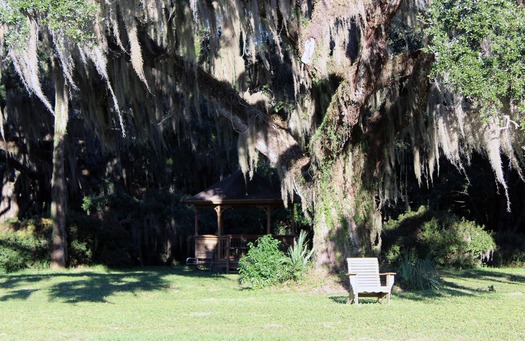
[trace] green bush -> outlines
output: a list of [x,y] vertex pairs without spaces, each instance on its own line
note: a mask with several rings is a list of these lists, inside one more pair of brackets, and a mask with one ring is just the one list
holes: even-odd
[[93,264],[93,253],[92,248],[90,248],[87,242],[83,241],[76,240],[72,240],[69,247],[69,262],[70,266],[91,265]]
[[394,264],[398,263],[399,260],[402,259],[401,254],[402,250],[401,249],[401,245],[397,244],[395,244],[390,247],[384,252],[383,253],[383,257],[387,264]]
[[423,225],[417,239],[428,249],[430,254],[437,264],[444,266],[469,267],[479,265],[491,259],[494,250],[496,246],[492,237],[482,226],[478,226],[474,222],[463,219],[458,219],[454,217],[448,217],[439,221],[436,217]]
[[309,250],[306,232],[301,231],[295,244],[289,248],[287,254],[280,250],[280,241],[273,239],[271,235],[266,235],[258,239],[255,243],[248,243],[249,249],[247,255],[239,260],[239,272],[240,276],[239,280],[241,284],[247,284],[253,288],[261,288],[285,282],[289,280],[298,280],[303,276],[309,267],[313,250]]
[[447,213],[431,210],[423,206],[416,211],[409,211],[394,220],[389,220],[384,227],[382,258],[388,264],[399,264],[404,261],[403,257],[409,252],[415,252],[419,259],[432,259],[438,266],[471,267],[490,261],[496,246],[492,235],[482,227],[472,222]]
[[511,259],[511,265],[517,267],[525,267],[525,252],[523,251],[522,251],[514,254]]
[[86,216],[70,209],[67,216],[68,238],[69,245],[68,246],[69,265],[74,267],[84,265],[88,266],[93,265],[99,260],[96,257],[96,246],[104,243],[98,232],[101,228],[102,223],[96,217]]
[[47,267],[49,263],[49,253],[51,237],[51,221],[48,219],[41,218],[21,221],[13,220],[4,224],[0,229],[0,268],[7,272],[12,272],[27,268],[38,268]]
[[418,210],[414,211],[410,209],[404,213],[400,214],[396,219],[390,219],[385,222],[383,227],[381,255],[382,260],[389,265],[398,266],[403,259],[404,254],[415,249],[420,257],[425,258],[425,252],[419,252],[421,248],[417,239],[418,231],[423,224],[432,218],[432,213],[426,206],[421,206]]
[[284,282],[290,278],[288,269],[286,265],[286,255],[279,248],[280,241],[272,238],[270,234],[260,237],[255,243],[248,243],[249,249],[245,257],[239,259],[239,280],[241,284],[247,284],[253,288],[262,288]]

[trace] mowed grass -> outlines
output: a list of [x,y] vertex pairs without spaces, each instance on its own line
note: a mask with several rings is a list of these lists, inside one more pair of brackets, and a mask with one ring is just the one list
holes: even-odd
[[525,269],[491,269],[487,268],[443,273],[444,287],[440,292],[404,292],[397,290],[390,305],[378,304],[371,300],[357,306],[346,304],[346,291],[342,286],[328,278],[311,276],[301,284],[255,291],[239,286],[237,275],[218,275],[177,267],[110,270],[99,268],[73,269],[59,272],[43,271],[31,271],[0,275],[0,340],[55,340],[60,339],[133,340],[342,340],[355,339],[480,340],[525,339]]

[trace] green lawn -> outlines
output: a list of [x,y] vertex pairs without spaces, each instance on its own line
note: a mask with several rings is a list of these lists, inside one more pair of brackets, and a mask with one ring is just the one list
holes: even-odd
[[[368,301],[358,306],[345,304],[346,291],[325,278],[309,279],[304,285],[255,291],[239,287],[236,275],[217,275],[176,267],[172,268],[141,268],[125,270],[108,270],[101,268],[75,269],[61,272],[33,271],[0,275],[0,340],[95,339],[114,339],[247,340],[337,340],[360,339],[407,339],[444,340],[471,339],[478,340],[525,339],[525,269],[479,269],[444,273],[445,287],[438,293],[396,291],[389,306]],[[488,291],[491,285],[496,291]]]

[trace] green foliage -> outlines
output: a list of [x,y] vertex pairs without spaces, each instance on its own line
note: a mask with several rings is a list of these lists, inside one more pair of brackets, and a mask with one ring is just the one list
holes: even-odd
[[292,279],[297,280],[301,278],[304,275],[308,268],[310,263],[310,259],[313,253],[313,249],[309,251],[308,246],[307,233],[302,229],[295,244],[288,249],[288,258],[285,258],[285,263],[288,267],[288,271]]
[[441,266],[468,267],[479,265],[490,260],[495,249],[496,245],[491,234],[486,231],[482,226],[478,226],[473,222],[447,213],[435,211],[422,206],[416,211],[409,211],[401,215],[396,219],[389,220],[384,227],[383,250],[383,259],[390,264],[400,263],[403,256],[414,250],[419,258],[431,259]]
[[511,263],[513,266],[525,268],[525,251],[521,251],[514,254],[513,255],[511,261]]
[[433,76],[444,75],[444,80],[479,106],[484,115],[497,115],[508,101],[516,105],[522,114],[525,110],[525,60],[523,56],[525,52],[525,7],[512,0],[438,0],[431,3],[426,20],[427,28],[425,32],[431,39],[427,51],[435,54],[435,63],[433,67]]
[[49,262],[49,251],[51,236],[51,220],[42,218],[40,219],[31,219],[22,221],[12,220],[0,228],[0,268],[7,272],[17,271],[26,268],[41,268],[46,267]]
[[63,36],[67,36],[76,42],[81,43],[88,42],[94,38],[93,31],[89,28],[92,24],[97,7],[96,2],[81,0],[8,0],[0,3],[0,24],[8,25],[9,29],[6,38],[7,45],[17,46],[18,40],[27,38],[29,30],[28,19],[33,20],[38,20],[40,24],[46,26],[50,31]]
[[82,203],[81,207],[86,213],[91,214],[91,213],[104,211],[106,209],[111,205],[115,205],[115,200],[111,200],[115,197],[118,197],[118,200],[128,201],[131,197],[127,194],[123,193],[116,193],[115,185],[112,181],[108,179],[104,179],[99,193],[95,195],[85,196],[82,199]]
[[386,263],[391,264],[397,263],[401,258],[402,260],[402,254],[401,245],[397,244],[394,244],[389,247],[383,253],[383,257],[386,262]]
[[248,244],[250,248],[246,256],[239,260],[239,280],[242,285],[246,283],[253,288],[261,288],[271,286],[285,281],[289,279],[289,275],[286,265],[286,255],[279,248],[280,241],[273,239],[271,235],[266,235],[261,237],[257,240],[255,246],[253,242]]
[[435,290],[439,289],[441,285],[438,272],[436,270],[434,263],[428,259],[421,259],[413,252],[407,252],[400,264],[397,274],[402,287],[411,290]]
[[250,248],[246,256],[240,259],[239,264],[239,280],[241,284],[247,284],[252,288],[256,289],[266,287],[285,282],[289,280],[299,280],[306,272],[310,265],[310,260],[314,250],[309,250],[307,236],[305,230],[301,231],[295,244],[289,248],[287,254],[280,250],[280,241],[275,239],[270,235],[266,235],[258,239],[255,244],[251,243],[247,244]]
[[68,251],[69,261],[69,265],[73,267],[80,266],[87,266],[96,264],[100,260],[98,247],[104,245],[105,241],[101,233],[96,233],[100,231],[101,224],[99,220],[93,217],[77,214],[77,212],[72,211],[68,213],[67,219],[67,223],[69,247]]
[[496,246],[492,237],[482,226],[478,226],[474,222],[468,221],[463,218],[460,220],[454,217],[447,217],[440,220],[433,218],[422,226],[418,239],[429,250],[429,254],[433,257],[438,264],[443,266],[470,267],[481,264],[490,259]]
[[90,246],[87,241],[80,241],[76,239],[71,241],[69,251],[69,262],[70,266],[76,266],[89,265],[93,264],[93,250]]

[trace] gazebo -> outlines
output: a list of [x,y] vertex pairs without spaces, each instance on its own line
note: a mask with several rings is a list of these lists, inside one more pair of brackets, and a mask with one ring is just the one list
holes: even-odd
[[[223,216],[226,210],[247,207],[255,207],[264,211],[266,215],[266,229],[265,234],[271,234],[272,210],[285,207],[279,188],[273,187],[268,180],[255,173],[251,178],[238,170],[228,177],[184,201],[195,207],[195,233],[192,237],[194,254],[187,258],[187,264],[202,266],[218,269],[222,269],[227,272],[235,271],[239,260],[248,250],[248,242],[252,242],[264,234],[229,234],[225,233]],[[215,210],[217,218],[217,229],[215,234],[200,234],[199,227],[199,211],[210,208]],[[291,235],[274,235],[274,238],[281,240],[283,247],[291,245],[295,234],[295,224],[292,210],[292,218]],[[290,206],[293,210],[294,206],[292,202]]]

